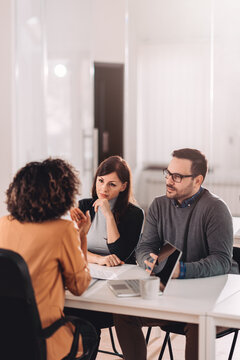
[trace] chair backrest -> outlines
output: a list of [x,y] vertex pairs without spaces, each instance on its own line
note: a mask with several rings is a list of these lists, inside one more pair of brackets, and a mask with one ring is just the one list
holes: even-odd
[[233,248],[233,259],[238,263],[239,271],[240,273],[240,248],[235,246]]
[[46,345],[45,340],[40,337],[41,328],[41,324],[29,273],[27,265],[22,257],[18,254],[10,250],[0,249],[0,359],[16,360],[14,359],[35,360],[46,360]]

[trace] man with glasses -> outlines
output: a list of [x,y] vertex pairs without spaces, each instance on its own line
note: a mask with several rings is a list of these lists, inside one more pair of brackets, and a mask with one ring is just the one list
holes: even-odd
[[[195,278],[206,277],[230,273],[238,273],[238,265],[232,261],[233,235],[232,217],[225,203],[202,186],[207,170],[207,161],[204,155],[198,150],[186,148],[185,149],[175,150],[172,154],[172,159],[163,173],[166,181],[166,195],[155,198],[149,209],[142,237],[137,247],[136,256],[138,264],[142,267],[157,274],[161,271],[163,264],[158,259],[159,250],[167,240],[182,251],[182,256],[174,273],[174,278]],[[198,360],[198,326],[194,324],[176,323],[164,320],[119,315],[115,315],[115,325],[119,341],[125,360],[146,360],[146,343],[141,328],[145,326],[162,326],[171,325],[174,333],[174,326],[181,326],[186,336],[186,343],[185,360]]]

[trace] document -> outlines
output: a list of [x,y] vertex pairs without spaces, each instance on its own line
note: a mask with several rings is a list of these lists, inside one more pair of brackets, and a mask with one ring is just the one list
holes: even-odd
[[92,278],[108,280],[109,279],[115,279],[120,278],[122,274],[126,273],[130,270],[136,268],[136,265],[126,264],[121,265],[112,267],[103,266],[101,265],[88,263],[90,264],[88,264]]

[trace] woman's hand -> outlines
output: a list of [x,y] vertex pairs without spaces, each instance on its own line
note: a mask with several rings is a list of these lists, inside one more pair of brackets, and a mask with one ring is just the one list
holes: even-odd
[[104,216],[107,217],[109,215],[113,215],[110,207],[109,201],[106,199],[97,199],[94,203],[93,205],[94,207],[95,212],[97,212],[99,207],[100,207]]
[[70,214],[71,218],[76,224],[78,228],[80,233],[80,237],[82,236],[86,236],[88,232],[91,225],[91,220],[90,216],[89,211],[86,212],[86,216],[79,208],[71,208],[70,210]]
[[98,264],[101,265],[105,265],[109,267],[111,267],[121,265],[125,263],[119,259],[115,254],[110,254],[112,255],[104,256],[99,256],[98,259]]

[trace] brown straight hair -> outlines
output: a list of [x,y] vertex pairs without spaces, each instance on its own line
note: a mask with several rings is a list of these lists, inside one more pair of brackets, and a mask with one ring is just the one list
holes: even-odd
[[92,188],[92,197],[97,199],[96,186],[97,176],[103,176],[115,172],[117,173],[117,175],[122,183],[127,183],[125,191],[120,192],[117,199],[113,210],[114,216],[117,222],[119,222],[119,220],[124,214],[127,209],[129,202],[134,202],[134,199],[132,195],[132,179],[131,171],[126,161],[122,157],[118,156],[111,156],[101,162],[96,172]]

